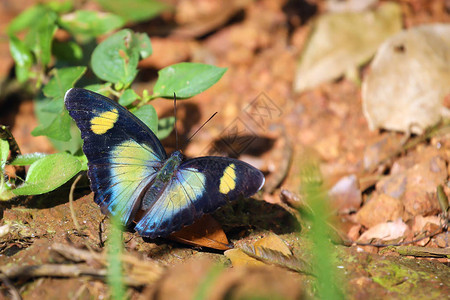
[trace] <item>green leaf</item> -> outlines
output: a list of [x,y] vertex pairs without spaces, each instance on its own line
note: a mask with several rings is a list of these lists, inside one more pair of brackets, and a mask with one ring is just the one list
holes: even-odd
[[[55,105],[55,110],[57,105],[64,106],[62,101],[57,102],[57,101],[46,98],[45,99],[43,95],[39,95],[34,103],[34,110],[40,124],[38,127],[45,128],[51,125],[51,124],[60,113],[62,114],[62,110],[59,110],[57,113],[48,111],[52,103],[56,104]],[[56,149],[62,152],[67,151],[71,153],[74,153],[80,149],[82,142],[79,129],[74,122],[71,122],[69,131],[72,138],[68,141],[55,140],[50,138],[51,142]]]
[[134,102],[135,100],[139,98],[139,95],[136,94],[134,90],[130,89],[128,89],[124,91],[124,92],[121,96],[118,101],[119,104],[123,106],[127,106]]
[[43,112],[48,112],[53,114],[57,114],[61,112],[62,111],[64,107],[64,102],[60,100],[62,99],[57,99],[55,98],[48,102],[47,105],[46,105],[41,108]]
[[37,22],[39,21],[40,17],[48,11],[47,7],[41,4],[37,4],[29,8],[20,14],[9,24],[8,29],[8,35],[12,35],[18,32],[31,27]]
[[158,129],[157,133],[155,133],[159,140],[160,138],[160,140],[164,139],[170,135],[174,128],[175,121],[175,117],[171,116],[172,117],[163,118],[158,121]]
[[29,169],[25,183],[21,186],[13,190],[14,195],[36,195],[46,193],[52,191],[67,182],[81,170],[81,162],[73,156],[67,153],[56,153],[40,159],[32,164]]
[[65,2],[57,1],[50,1],[44,4],[48,7],[48,8],[58,13],[59,14],[65,13],[72,10],[73,8],[73,0],[68,0],[70,1],[63,1]]
[[72,138],[68,141],[57,140],[55,139],[49,138],[49,139],[54,147],[59,151],[66,152],[68,152],[72,154],[77,152],[81,147],[83,142],[81,138],[80,132],[78,128],[75,124],[76,123],[72,122],[69,132]]
[[96,37],[110,32],[123,26],[125,22],[122,18],[114,14],[94,11],[82,10],[77,11],[64,15],[60,19],[59,24],[68,31],[74,35],[78,34],[90,37]]
[[0,140],[0,176],[4,177],[3,176],[3,171],[7,161],[9,154],[9,145],[8,141],[1,139]]
[[127,87],[134,79],[137,73],[137,64],[138,66],[140,48],[139,44],[139,40],[135,34],[129,29],[125,29],[116,33],[108,38],[96,47],[91,58],[91,65],[94,73],[101,79],[117,84],[121,84]]
[[117,0],[113,1],[109,0],[96,0],[105,10],[109,11],[121,16],[127,20],[137,22],[151,19],[159,15],[163,11],[168,9],[170,6],[164,3],[152,0]]
[[19,40],[16,36],[9,36],[10,44],[10,51],[13,58],[15,62],[15,66],[16,76],[19,82],[23,83],[29,78],[30,72],[33,62],[33,57],[30,51],[23,42]]
[[205,64],[195,63],[180,63],[164,68],[158,72],[159,77],[154,87],[153,97],[173,98],[175,92],[177,97],[178,98],[188,98],[200,93],[207,89],[217,82],[223,75],[227,69]]
[[47,154],[41,153],[31,153],[29,154],[19,155],[10,163],[11,165],[20,166],[25,166],[30,165],[36,161],[46,156],[47,156]]
[[87,68],[85,67],[66,67],[68,68],[54,69],[53,72],[53,76],[46,86],[43,88],[43,92],[46,97],[53,98],[58,100],[63,101],[66,91],[74,86],[74,85],[81,77],[85,72]]
[[28,47],[32,50],[36,57],[39,62],[45,67],[50,61],[51,57],[51,48],[53,36],[57,29],[56,23],[57,17],[56,13],[52,11],[46,11],[35,24],[31,27],[29,32],[26,37],[25,42]]
[[48,126],[44,126],[43,124],[38,125],[31,133],[34,136],[39,136],[44,135],[57,140],[62,141],[69,141],[71,138],[70,130],[71,124],[71,119],[67,111],[68,110],[62,110]]
[[55,56],[56,56],[58,60],[60,60],[73,63],[78,62],[83,58],[83,49],[76,43],[72,41],[62,42],[56,41],[56,39],[53,43],[52,47],[52,51]]
[[53,75],[47,85],[43,88],[43,92],[45,96],[51,99],[46,105],[41,107],[42,111],[58,114],[63,110],[64,106],[64,101],[63,101],[65,94],[69,89],[73,87],[75,83],[79,80],[86,71],[86,67],[66,67],[68,68],[53,69],[52,71]]
[[157,114],[155,108],[151,105],[144,105],[134,112],[135,117],[136,116],[142,121],[156,134],[157,134],[158,130],[158,119]]
[[152,51],[152,47],[150,39],[146,33],[135,33],[136,37],[138,40],[139,45],[138,46],[140,50],[139,51],[141,59],[143,59],[151,55],[153,50]]

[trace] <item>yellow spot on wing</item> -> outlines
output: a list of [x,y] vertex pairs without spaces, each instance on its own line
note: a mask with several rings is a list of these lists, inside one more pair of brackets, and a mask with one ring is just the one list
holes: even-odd
[[219,189],[220,193],[225,194],[229,193],[231,190],[235,189],[236,185],[236,180],[235,165],[231,164],[227,167],[226,167],[220,180],[220,182]]
[[117,122],[119,115],[117,109],[114,108],[113,110],[104,112],[97,116],[91,119],[91,130],[96,134],[100,135],[106,133],[109,129],[113,128],[114,124]]

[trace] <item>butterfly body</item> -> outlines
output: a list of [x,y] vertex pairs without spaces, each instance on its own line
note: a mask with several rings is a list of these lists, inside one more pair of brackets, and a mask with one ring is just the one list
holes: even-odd
[[182,160],[182,156],[180,152],[176,151],[169,157],[161,168],[157,173],[154,180],[146,193],[143,199],[141,206],[141,210],[145,211],[149,209],[154,202],[161,196],[161,194],[176,174],[178,168]]
[[137,221],[135,228],[142,236],[153,238],[168,235],[193,222],[204,214],[212,212],[229,201],[242,197],[248,197],[257,192],[264,183],[264,177],[260,171],[246,163],[231,158],[209,156],[196,158],[184,161],[181,152],[175,151],[169,158],[160,142],[151,130],[141,121],[117,103],[106,97],[87,90],[74,88],[67,92],[65,98],[66,107],[79,128],[84,141],[83,150],[88,160],[88,174],[94,194],[94,200],[101,208],[102,212],[119,216],[124,225],[130,224],[135,218],[139,210],[143,212],[143,217]]

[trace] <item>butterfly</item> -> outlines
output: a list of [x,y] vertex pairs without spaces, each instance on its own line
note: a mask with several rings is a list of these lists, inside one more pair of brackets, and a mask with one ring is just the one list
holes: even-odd
[[203,215],[214,211],[223,205],[242,196],[249,197],[261,189],[266,180],[260,170],[240,160],[223,157],[208,156],[185,160],[179,150],[168,156],[161,143],[152,131],[140,120],[126,109],[114,101],[102,95],[81,88],[71,88],[65,95],[65,105],[80,130],[83,141],[83,150],[88,160],[88,173],[91,189],[94,193],[94,200],[100,207],[103,213],[118,216],[123,224],[127,226],[133,222],[137,215],[144,215],[136,222],[135,229],[141,236],[151,238],[164,237],[192,223]]

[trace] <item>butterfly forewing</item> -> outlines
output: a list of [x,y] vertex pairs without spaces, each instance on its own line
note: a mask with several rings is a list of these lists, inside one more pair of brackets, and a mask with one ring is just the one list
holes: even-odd
[[144,189],[152,180],[166,158],[166,153],[156,136],[138,119],[124,108],[113,101],[101,95],[82,89],[71,89],[66,93],[65,104],[71,116],[79,127],[84,141],[83,150],[87,157],[89,169],[88,173],[91,183],[91,188],[95,194],[95,202],[100,205],[104,213],[109,212],[120,216],[124,224],[129,224],[140,205],[140,197]]

